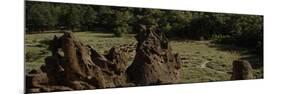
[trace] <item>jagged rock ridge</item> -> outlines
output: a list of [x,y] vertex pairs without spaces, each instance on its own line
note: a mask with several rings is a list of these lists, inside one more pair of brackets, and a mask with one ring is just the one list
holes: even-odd
[[57,39],[56,35],[51,43],[50,48],[52,52],[52,56],[45,57],[45,65],[42,65],[40,70],[33,70],[33,73],[27,74],[27,85],[28,91],[33,92],[53,91],[68,90],[77,90],[88,89],[103,88],[112,87],[133,86],[127,81],[127,77],[125,71],[128,65],[126,56],[126,52],[120,48],[116,47],[112,47],[107,55],[101,55],[94,49],[88,45],[84,45],[84,44],[76,40],[76,39],[71,32],[66,32],[62,37],[58,38]]
[[168,40],[164,34],[164,33],[157,30],[153,27],[152,26],[147,28],[146,26],[141,26],[141,28],[139,32],[136,37],[136,38],[138,42],[136,50],[136,55],[134,60],[132,64],[127,70],[128,75],[131,82],[135,83],[137,85],[144,85],[163,84],[176,83],[178,82],[180,78],[180,74],[179,74],[181,66],[181,61],[178,54],[172,54],[172,50],[169,44]]
[[[135,57],[132,64],[128,66],[128,62],[129,53],[134,52],[133,50],[126,47],[112,47],[106,55],[99,54],[93,47],[84,44],[78,41],[75,37],[72,32],[65,32],[63,36],[59,37],[54,36],[53,40],[51,41],[50,48],[52,55],[45,58],[45,64],[40,67],[40,70],[33,70],[26,75],[26,83],[27,92],[47,92],[54,91],[77,90],[93,89],[102,88],[116,87],[135,86],[145,85],[162,84],[177,83],[180,79],[180,75],[181,61],[178,54],[172,54],[172,50],[168,42],[168,40],[162,32],[160,32],[153,28],[146,29],[146,26],[141,26],[143,27],[136,37],[138,43],[135,49],[135,53]],[[135,44],[130,44],[131,46]]]

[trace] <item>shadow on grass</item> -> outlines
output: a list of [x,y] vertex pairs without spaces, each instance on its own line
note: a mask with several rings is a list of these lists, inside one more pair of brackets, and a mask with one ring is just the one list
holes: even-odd
[[28,31],[30,32],[25,32],[25,34],[42,34],[55,33],[64,33],[64,31]]
[[260,57],[256,55],[248,55],[250,56],[241,57],[240,59],[249,61],[253,69],[256,69],[263,68],[263,57]]
[[237,52],[242,56],[238,59],[246,60],[249,61],[249,62],[252,66],[254,69],[263,68],[263,55],[257,55],[255,52],[256,49],[252,49],[239,47],[234,45],[228,45],[220,44],[212,43],[211,45],[207,45],[210,47],[218,49],[216,50],[231,52]]
[[110,34],[103,34],[105,35],[102,34],[100,35],[94,35],[94,37],[103,38],[115,38],[115,36]]

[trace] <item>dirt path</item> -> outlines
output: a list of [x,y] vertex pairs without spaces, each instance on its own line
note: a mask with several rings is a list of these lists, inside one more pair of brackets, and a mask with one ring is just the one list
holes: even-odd
[[206,68],[206,64],[210,62],[211,61],[207,61],[203,62],[200,66],[200,68]]
[[211,71],[213,71],[217,73],[224,74],[228,74],[226,72],[220,71],[210,68],[209,69],[206,65],[211,61],[204,61],[200,66],[200,68],[205,68]]

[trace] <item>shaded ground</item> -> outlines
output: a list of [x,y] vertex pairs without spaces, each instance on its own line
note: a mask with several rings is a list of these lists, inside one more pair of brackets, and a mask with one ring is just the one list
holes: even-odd
[[[180,53],[182,59],[184,63],[183,65],[182,74],[182,82],[187,82],[191,83],[196,82],[203,82],[222,81],[229,80],[231,74],[229,74],[232,70],[232,61],[238,59],[242,59],[240,58],[251,56],[251,60],[252,59],[257,61],[251,61],[249,62],[256,63],[262,63],[262,61],[259,57],[252,55],[248,52],[249,50],[229,45],[215,45],[208,41],[172,41],[171,44],[172,42],[173,51],[176,52]],[[263,69],[264,68],[260,67],[254,69],[254,76],[257,78],[262,78],[263,76]]]
[[[182,78],[181,82],[188,83],[198,82],[202,82],[219,81],[229,80],[231,75],[227,73],[232,71],[231,66],[233,60],[241,58],[244,59],[249,60],[252,65],[254,65],[254,76],[257,78],[262,78],[263,76],[262,59],[257,56],[251,55],[248,50],[237,47],[224,45],[215,45],[207,41],[170,41],[174,53],[175,52],[180,54],[182,60],[183,60],[184,64],[182,64]],[[26,71],[30,71],[32,69],[37,69],[41,65],[42,65],[46,56],[50,55],[50,51],[48,51],[47,40],[51,40],[55,34],[59,36],[63,34],[59,33],[45,33],[43,34],[27,34],[25,37],[25,45],[26,63],[25,61],[26,67]],[[134,35],[127,35],[124,37],[119,38],[117,37],[112,37],[112,34],[97,33],[85,32],[81,32],[77,33],[74,33],[81,41],[90,45],[96,49],[100,53],[105,53],[113,46],[135,43]],[[132,54],[129,61],[133,61],[134,54]]]

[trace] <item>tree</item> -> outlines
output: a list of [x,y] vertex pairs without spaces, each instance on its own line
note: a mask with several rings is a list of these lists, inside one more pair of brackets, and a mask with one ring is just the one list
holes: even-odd
[[[165,27],[170,25],[172,27],[167,34],[169,37],[173,37],[178,36],[184,37],[185,36],[187,31],[188,31],[187,27],[189,26],[192,19],[192,14],[190,12],[182,11],[167,11],[165,15],[166,15],[166,19],[167,19],[166,23],[164,22],[160,22],[163,26],[160,25],[160,28]],[[163,21],[162,19],[161,21]]]
[[248,47],[255,47],[261,43],[263,43],[263,17],[261,16],[256,16],[249,15],[245,16],[241,16],[237,19],[237,23],[233,24],[234,25],[233,32],[233,36],[232,38],[236,39],[236,42],[234,42],[238,45]]
[[101,27],[108,28],[112,28],[113,14],[113,9],[112,11],[111,7],[107,6],[97,6],[98,12],[97,17],[97,21],[100,23],[98,25]]
[[41,31],[65,28],[66,29],[71,29],[72,31],[81,30],[88,30],[92,31],[95,27],[99,27],[107,29],[105,31],[113,33],[119,37],[126,33],[136,33],[138,28],[139,24],[148,25],[156,27],[160,31],[162,31],[166,33],[168,37],[178,37],[197,40],[201,39],[208,40],[218,40],[222,43],[231,43],[240,46],[259,49],[262,49],[263,45],[263,17],[258,15],[246,15],[230,14],[220,13],[198,12],[181,11],[173,10],[148,9],[144,8],[126,8],[122,7],[100,6],[81,5],[69,4],[50,3],[38,2],[34,2],[28,1],[26,5],[26,23],[27,31]]
[[85,12],[82,19],[83,19],[81,23],[82,23],[83,27],[83,30],[94,30],[95,25],[94,27],[94,25],[98,23],[97,20],[97,12],[90,6],[89,6],[85,8]]
[[79,7],[73,6],[71,6],[68,13],[65,15],[66,27],[71,29],[72,31],[76,31],[76,29],[79,29],[81,25],[80,20],[81,22],[80,12],[78,8]]
[[130,12],[126,10],[121,10],[119,11],[115,11],[115,13],[113,23],[113,31],[115,36],[119,37],[124,36],[122,35],[131,31],[131,27],[129,26],[131,18],[133,17],[132,14],[128,13]]
[[43,31],[48,29],[52,29],[57,23],[57,21],[55,17],[54,15],[53,17],[52,10],[51,11],[52,7],[50,4],[49,4],[32,4],[28,5],[28,7],[26,11],[27,13],[26,18],[27,16],[27,26],[29,31]]

